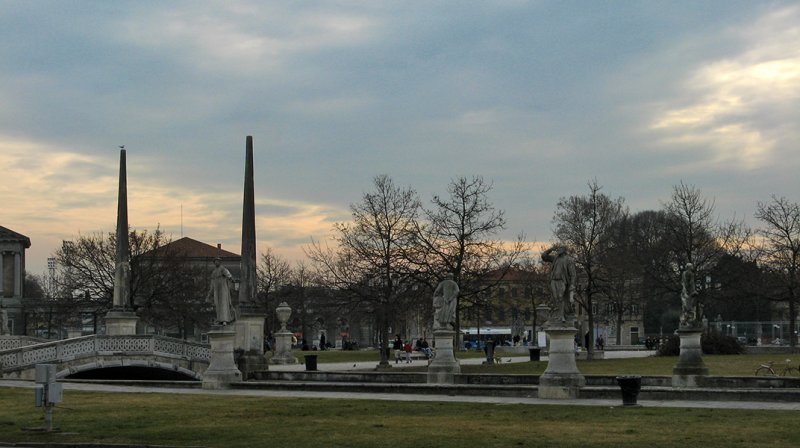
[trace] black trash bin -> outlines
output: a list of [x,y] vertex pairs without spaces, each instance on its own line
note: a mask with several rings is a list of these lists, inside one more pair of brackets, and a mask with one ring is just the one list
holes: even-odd
[[637,398],[641,388],[641,376],[617,376],[616,380],[621,389],[622,397],[624,406],[637,406]]
[[316,371],[317,369],[317,355],[304,355],[305,363],[305,370],[308,371]]
[[530,348],[529,351],[530,357],[530,361],[540,361],[541,349],[537,347],[538,348]]

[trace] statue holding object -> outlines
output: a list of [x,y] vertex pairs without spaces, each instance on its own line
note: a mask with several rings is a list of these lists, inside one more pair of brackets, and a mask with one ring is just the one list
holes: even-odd
[[568,255],[566,247],[562,246],[553,246],[542,253],[541,257],[543,261],[551,263],[550,282],[551,292],[554,300],[558,305],[559,309],[559,313],[556,317],[560,319],[562,323],[567,323],[571,324],[575,321],[574,300],[574,296],[576,280],[576,272],[574,260]]

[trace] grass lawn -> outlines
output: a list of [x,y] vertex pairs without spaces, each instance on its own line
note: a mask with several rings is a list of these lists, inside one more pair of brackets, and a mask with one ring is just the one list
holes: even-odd
[[207,395],[103,393],[66,391],[63,405],[55,409],[54,425],[69,434],[38,434],[22,430],[43,425],[42,411],[32,406],[32,390],[0,388],[0,442],[127,443],[221,447],[283,446],[290,447],[445,447],[683,447],[697,445],[705,447],[798,447],[800,443],[797,412],[694,409],[613,408],[572,406],[548,406],[376,401],[358,400],[242,397]]

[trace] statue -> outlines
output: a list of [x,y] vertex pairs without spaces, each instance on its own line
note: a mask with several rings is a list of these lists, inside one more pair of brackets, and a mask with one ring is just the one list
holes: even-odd
[[448,273],[445,278],[437,286],[433,295],[434,319],[434,330],[451,330],[455,328],[457,297],[459,292],[459,288],[457,284],[453,279],[453,273]]
[[217,257],[214,261],[215,267],[211,274],[211,283],[207,298],[213,301],[216,312],[216,320],[218,324],[226,325],[235,320],[234,311],[231,300],[229,283],[227,282],[232,281],[232,275],[225,267],[221,265],[221,260]]
[[8,322],[8,313],[5,305],[0,304],[0,336],[5,335],[9,335],[10,333]]
[[681,326],[696,326],[702,316],[702,306],[698,300],[698,294],[696,287],[694,272],[692,263],[687,263],[681,275],[681,301],[682,305]]
[[543,261],[552,263],[550,277],[550,287],[553,298],[559,305],[559,315],[561,322],[568,323],[572,323],[575,318],[575,312],[573,307],[576,277],[576,273],[574,261],[567,253],[567,249],[562,246],[553,246],[542,253],[541,257]]
[[115,273],[113,300],[113,307],[119,309],[129,308],[130,303],[130,274],[131,270],[129,262],[122,261],[117,263]]

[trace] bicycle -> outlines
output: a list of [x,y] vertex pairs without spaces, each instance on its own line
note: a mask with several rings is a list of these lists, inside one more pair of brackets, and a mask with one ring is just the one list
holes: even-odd
[[[775,361],[770,361],[765,364],[761,364],[755,371],[756,376],[762,375],[767,376],[778,376],[773,366],[775,366]],[[796,366],[791,365],[791,359],[786,359],[784,363],[781,364],[783,368],[779,376],[791,376],[795,374],[800,375],[800,365]]]

